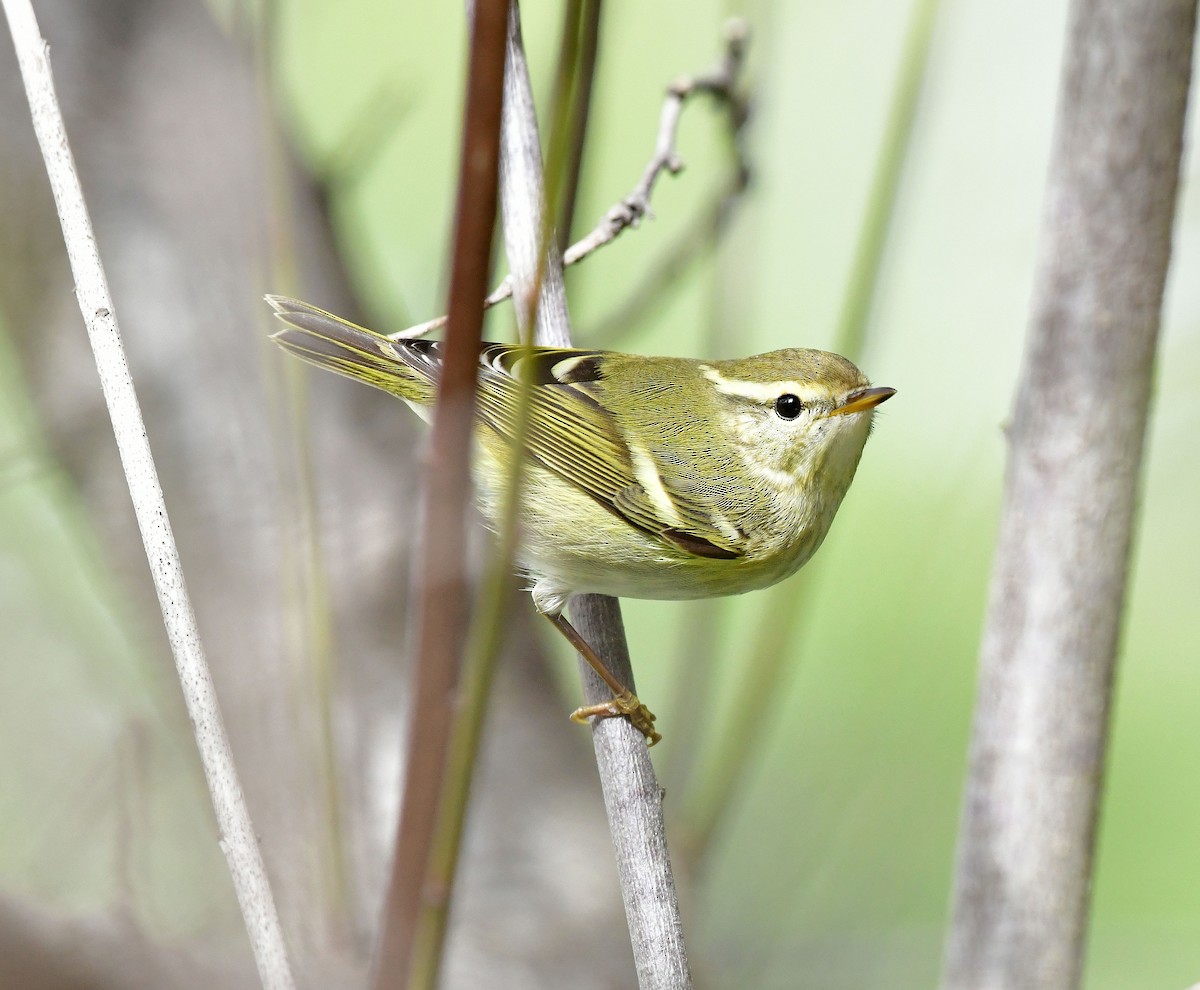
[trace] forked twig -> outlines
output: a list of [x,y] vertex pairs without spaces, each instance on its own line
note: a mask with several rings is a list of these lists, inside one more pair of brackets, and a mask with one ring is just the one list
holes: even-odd
[[[734,19],[726,25],[726,47],[719,62],[708,71],[697,75],[680,77],[668,87],[661,112],[654,153],[632,191],[613,206],[590,232],[563,252],[563,267],[573,265],[614,240],[628,228],[638,226],[644,217],[653,217],[650,202],[655,185],[663,172],[678,174],[685,166],[676,149],[678,129],[684,105],[694,95],[707,94],[725,102],[730,109],[734,133],[738,134],[749,113],[748,103],[737,87],[748,39],[746,22]],[[444,327],[448,318],[444,315],[389,335],[392,340],[417,338]],[[484,300],[485,311],[513,295],[513,280],[510,274]]]

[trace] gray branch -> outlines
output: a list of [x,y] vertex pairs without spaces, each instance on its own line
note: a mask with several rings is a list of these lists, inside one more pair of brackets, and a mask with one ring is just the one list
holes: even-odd
[[1164,286],[1169,259],[1195,23],[1195,0],[1075,0],[1072,5],[1042,229],[1040,259],[1021,377],[1013,411],[1006,488],[990,592],[943,988],[950,990],[987,987],[1073,988],[1079,984],[1110,703]]
[[[643,736],[625,719],[593,720],[593,737],[641,990],[686,990],[691,986],[673,877],[665,839],[661,793]],[[544,189],[537,124],[521,39],[518,5],[512,5],[501,153],[501,198],[506,249],[515,285],[518,319],[527,325],[541,246]],[[603,656],[615,674],[632,687],[633,682],[618,605],[614,599],[583,595],[572,605],[572,617],[579,632]],[[537,310],[537,343],[570,347],[571,339],[560,260],[553,249],[548,252]],[[586,704],[610,701],[612,691],[587,668],[583,676]]]

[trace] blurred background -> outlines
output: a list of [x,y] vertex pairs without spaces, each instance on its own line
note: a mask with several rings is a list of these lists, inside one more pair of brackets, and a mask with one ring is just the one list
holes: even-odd
[[[416,519],[421,430],[394,399],[290,366],[269,342],[263,292],[286,291],[389,332],[443,312],[460,127],[466,38],[461,7],[366,0],[284,0],[252,15],[234,0],[44,0],[37,5],[210,660],[302,986],[361,985],[386,874],[402,764],[409,539]],[[773,988],[931,987],[939,971],[981,626],[1004,467],[1004,435],[1025,329],[1066,14],[1065,2],[943,0],[862,350],[855,358],[874,382],[899,389],[880,414],[853,487],[818,558],[781,589],[718,603],[623,603],[640,693],[657,712],[666,738],[653,753],[666,794],[697,985]],[[0,986],[253,986],[253,971],[96,381],[10,46],[0,52],[0,564],[0,960]],[[574,232],[578,237],[633,186],[651,153],[665,84],[714,63],[728,16],[747,19],[752,118],[743,134],[752,180],[719,238],[629,312],[628,298],[674,251],[728,180],[732,154],[724,117],[703,101],[686,109],[678,145],[687,170],[659,183],[651,218],[567,276],[577,343],[643,353],[727,357],[787,346],[832,347],[911,21],[907,3],[608,2]],[[1087,988],[1184,987],[1200,980],[1200,627],[1194,612],[1199,583],[1200,200],[1191,156],[1184,171],[1112,727],[1085,980]],[[494,699],[451,941],[446,986],[630,986],[629,953],[588,737],[564,719],[577,700],[574,660],[520,614]],[[764,651],[782,662],[749,757],[715,813],[705,787],[728,770],[732,701]],[[536,92],[548,97],[559,34],[560,5],[533,0],[521,6]],[[491,336],[512,335],[512,316],[503,308],[488,318]]]

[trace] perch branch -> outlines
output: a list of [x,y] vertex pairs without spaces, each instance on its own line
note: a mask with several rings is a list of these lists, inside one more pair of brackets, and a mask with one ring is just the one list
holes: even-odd
[[[595,720],[592,733],[641,990],[688,990],[691,985],[676,894],[666,843],[660,791],[643,736],[624,719]],[[501,191],[508,262],[517,285],[517,316],[524,324],[529,317],[528,295],[543,268],[537,317],[537,343],[570,347],[570,329],[558,253],[541,244],[545,203],[536,115],[520,34],[518,6],[512,6],[504,111]],[[617,600],[585,594],[572,600],[571,612],[576,628],[627,685],[634,687]],[[581,662],[586,703],[609,701],[612,691]]]

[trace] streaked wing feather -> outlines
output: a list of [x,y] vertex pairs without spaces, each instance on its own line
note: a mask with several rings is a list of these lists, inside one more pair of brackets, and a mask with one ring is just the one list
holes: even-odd
[[514,376],[527,366],[535,384],[531,398],[531,415],[526,434],[526,449],[532,457],[635,527],[699,556],[729,560],[740,555],[727,536],[712,524],[712,516],[696,497],[672,498],[680,519],[664,519],[636,477],[629,451],[612,417],[587,386],[601,377],[603,351],[539,348],[531,354],[519,347],[489,343],[481,354],[482,373],[479,396],[479,414],[485,423],[511,441],[515,434],[516,405],[519,385]]
[[[533,458],[636,528],[697,556],[728,559],[740,555],[706,509],[703,487],[687,481],[685,469],[660,454],[653,459],[662,476],[676,513],[666,520],[637,478],[628,446],[594,389],[602,377],[605,352],[577,349],[533,348],[491,343],[481,347],[478,411],[481,421],[511,442],[515,437],[519,376],[527,372],[533,384],[525,447]],[[441,368],[443,343],[426,339],[393,340],[303,302],[271,295],[267,300],[286,326],[273,336],[282,346],[308,361],[388,391],[421,405],[431,402]]]
[[[525,436],[526,450],[539,462],[639,528],[655,535],[668,524],[654,513],[642,511],[640,506],[628,511],[617,505],[617,495],[636,482],[627,450],[615,431],[611,417],[598,405],[580,400],[559,390],[570,386],[534,386],[531,398],[531,413]],[[484,373],[479,392],[479,416],[487,424],[511,442],[516,434],[517,383],[506,375]]]
[[740,554],[728,548],[718,545],[693,533],[675,528],[671,528],[663,531],[661,535],[683,549],[694,555],[714,559],[736,559]]

